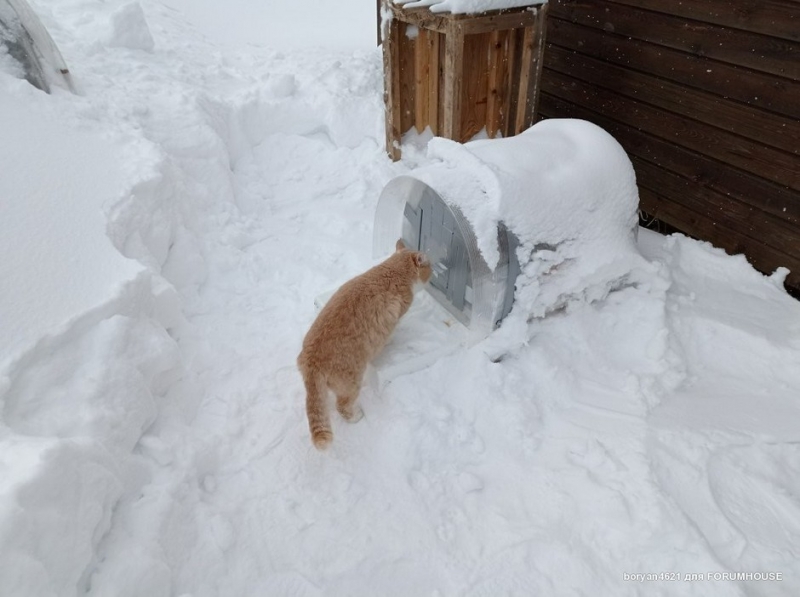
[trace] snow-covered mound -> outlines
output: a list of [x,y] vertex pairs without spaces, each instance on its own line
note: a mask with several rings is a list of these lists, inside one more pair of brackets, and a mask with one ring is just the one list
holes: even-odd
[[516,250],[521,272],[516,280],[515,303],[508,326],[518,328],[534,317],[540,317],[577,300],[595,301],[604,298],[614,289],[652,279],[654,269],[640,254],[636,246],[635,234],[638,227],[638,194],[633,167],[622,147],[607,133],[595,125],[582,120],[554,119],[540,122],[521,134],[507,139],[478,140],[462,144],[440,138],[430,140],[427,152],[428,163],[409,174],[429,186],[446,202],[457,207],[474,231],[478,248],[489,268],[493,271],[499,264],[498,226],[502,224],[516,236],[520,246]]
[[[302,384],[293,362],[315,313],[314,297],[369,267],[373,217],[381,188],[390,180],[434,161],[404,147],[404,162],[392,164],[383,152],[381,62],[379,51],[221,49],[187,23],[187,16],[157,1],[39,0],[32,2],[71,66],[82,95],[38,93],[0,59],[0,163],[15,166],[1,175],[0,338],[0,593],[11,595],[171,596],[284,595],[596,595],[791,596],[800,594],[800,486],[800,403],[800,306],[780,288],[783,272],[763,277],[743,260],[693,240],[641,232],[638,246],[649,262],[639,281],[592,302],[578,300],[543,318],[513,322],[497,331],[519,335],[517,345],[493,338],[419,362],[395,363],[392,382],[360,397],[367,416],[355,426],[335,420],[337,439],[328,454],[318,454],[308,439]],[[394,341],[428,350],[424,317],[404,319]],[[227,4],[202,0],[206,11],[234,38],[237,25]],[[681,574],[681,582],[654,578],[632,583],[630,574]],[[307,25],[287,18],[283,26],[302,38]],[[252,1],[279,21],[281,6]],[[781,580],[756,580],[752,573],[779,573]]]

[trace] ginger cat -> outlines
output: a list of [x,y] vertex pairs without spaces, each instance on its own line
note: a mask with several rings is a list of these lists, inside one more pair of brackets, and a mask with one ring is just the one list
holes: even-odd
[[328,410],[328,389],[336,394],[337,411],[348,421],[356,422],[363,416],[363,412],[356,402],[367,365],[384,347],[400,319],[412,304],[414,287],[418,283],[426,283],[431,277],[431,266],[424,253],[408,250],[399,239],[396,252],[385,261],[347,282],[333,295],[321,311],[306,335],[297,363],[304,380],[307,393],[306,405],[310,431],[314,445],[321,450],[327,448],[333,438]]

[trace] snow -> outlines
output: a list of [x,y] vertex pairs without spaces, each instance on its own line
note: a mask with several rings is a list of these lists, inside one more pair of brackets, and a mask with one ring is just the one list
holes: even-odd
[[127,283],[135,280],[145,268],[119,254],[105,233],[104,200],[122,193],[120,162],[125,152],[100,136],[65,125],[44,105],[36,112],[26,107],[26,102],[36,103],[40,98],[29,89],[22,89],[21,98],[13,98],[8,94],[0,95],[0,127],[4,132],[4,174],[0,179],[0,197],[4,205],[3,233],[0,237],[0,251],[4,255],[25,255],[25,260],[7,259],[0,261],[0,278],[5,282],[0,289],[3,334],[0,338],[0,355],[11,355],[55,331],[73,317],[113,300]]
[[[294,361],[320,295],[371,265],[372,216],[386,182],[438,161],[410,145],[395,165],[383,153],[381,59],[377,49],[309,39],[289,8],[241,11],[204,0],[191,11],[153,1],[39,0],[33,3],[73,71],[80,94],[37,92],[0,62],[0,128],[2,132],[0,317],[0,585],[8,595],[377,595],[460,594],[788,596],[800,593],[800,433],[800,305],[781,289],[785,271],[763,277],[744,260],[701,242],[639,230],[637,283],[569,300],[562,309],[531,321],[509,318],[496,334],[468,348],[438,330],[460,325],[437,314],[435,302],[420,294],[360,398],[367,416],[354,426],[334,419],[336,441],[325,455],[308,441],[302,385]],[[783,580],[630,581],[625,574],[773,572]],[[291,49],[234,37],[254,14],[307,47]],[[343,15],[367,12],[374,34],[374,4],[336,3]],[[198,13],[216,17],[214,30],[198,27]],[[411,348],[424,359],[399,358]]]
[[146,21],[142,7],[137,1],[123,6],[114,13],[111,18],[112,32],[109,38],[109,45],[151,52],[153,51],[155,43]]
[[428,7],[433,13],[448,12],[454,14],[469,14],[480,13],[489,11],[538,5],[546,3],[548,0],[394,0],[394,2],[408,8],[413,8]]
[[633,167],[621,146],[604,130],[586,121],[570,119],[552,119],[538,123],[523,133],[506,139],[473,141],[463,145],[444,139],[434,139],[428,145],[429,164],[416,169],[411,176],[433,188],[442,199],[458,208],[473,227],[479,251],[491,270],[496,268],[500,258],[497,230],[501,221],[515,234],[520,243],[517,254],[522,272],[517,281],[514,317],[519,321],[509,325],[520,329],[526,320],[560,309],[571,300],[602,299],[613,289],[652,278],[652,267],[641,257],[635,244],[638,198]]

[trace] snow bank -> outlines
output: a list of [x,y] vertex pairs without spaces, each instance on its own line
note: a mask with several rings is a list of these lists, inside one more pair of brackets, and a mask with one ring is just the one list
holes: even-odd
[[783,271],[767,278],[754,270],[742,255],[732,256],[707,244],[676,235],[666,238],[647,232],[641,240],[644,254],[668,265],[672,281],[667,304],[667,320],[673,343],[685,362],[686,380],[651,412],[653,467],[660,485],[699,530],[721,564],[736,571],[767,570],[790,571],[777,586],[755,582],[741,583],[749,595],[794,595],[799,589],[796,552],[800,536],[800,485],[797,481],[800,468],[800,433],[795,423],[800,415],[800,367],[800,304],[782,289]]
[[158,399],[180,366],[176,346],[164,329],[170,321],[164,308],[174,301],[167,287],[137,262],[122,257],[107,236],[103,205],[125,194],[121,163],[126,151],[97,132],[66,125],[37,94],[20,103],[29,90],[0,94],[0,124],[13,151],[5,157],[0,189],[4,210],[0,247],[6,257],[0,264],[0,358],[2,422],[0,429],[0,585],[11,594],[63,594],[64,587],[79,587],[110,524],[111,513],[120,498],[138,484],[131,453],[145,430],[156,419]]
[[[98,564],[115,545],[111,513],[136,508],[143,486],[157,484],[161,470],[176,458],[169,440],[197,412],[206,391],[185,368],[207,341],[187,327],[181,302],[198,295],[212,270],[222,277],[236,269],[241,247],[258,241],[243,229],[214,238],[217,260],[210,259],[208,227],[239,219],[234,202],[233,168],[247,175],[249,158],[264,137],[305,127],[311,143],[325,148],[335,145],[380,155],[374,136],[381,122],[375,89],[381,75],[378,61],[357,73],[325,57],[324,83],[337,91],[329,94],[302,94],[308,79],[294,60],[268,70],[248,55],[233,59],[219,55],[171,10],[154,3],[76,2],[42,3],[41,16],[71,60],[82,96],[37,94],[7,69],[0,74],[0,124],[8,150],[0,185],[5,218],[0,223],[0,248],[13,258],[1,262],[0,311],[0,446],[5,457],[0,466],[0,585],[15,594],[66,594],[94,589],[99,594],[122,594],[124,584],[137,594],[147,586],[151,595],[168,591],[171,580],[158,558],[141,551],[141,567],[111,562],[98,574]],[[147,551],[159,530],[153,528],[121,547],[129,554],[132,543]],[[352,102],[358,86],[367,88],[374,118],[364,118],[364,105]],[[239,194],[242,208],[257,210],[260,195]],[[289,160],[301,181],[307,169],[306,161]],[[333,160],[326,180],[342,166]],[[150,513],[155,521],[172,507]],[[179,541],[170,553],[186,550]],[[163,481],[170,488],[175,477]]]
[[[3,132],[3,173],[0,184],[3,217],[0,223],[0,326],[0,586],[9,594],[26,595],[66,594],[86,588],[99,546],[110,526],[112,512],[122,498],[137,490],[147,477],[133,454],[142,435],[156,420],[160,399],[180,373],[181,364],[176,342],[167,331],[179,322],[176,292],[145,259],[134,260],[119,252],[135,234],[135,225],[157,201],[143,201],[137,206],[138,216],[124,220],[122,205],[141,197],[145,188],[158,199],[158,164],[163,159],[149,142],[133,134],[92,92],[92,76],[80,78],[91,90],[85,99],[57,90],[51,97],[37,91],[11,73],[0,73],[0,128]],[[153,244],[169,244],[172,234],[168,220],[147,233]],[[121,217],[109,227],[109,214]],[[63,45],[74,50],[74,41]]]
[[111,18],[112,31],[108,42],[110,46],[121,47],[149,52],[153,51],[155,43],[146,21],[142,6],[137,2],[133,2],[118,9]]
[[74,594],[88,563],[93,559],[96,545],[108,530],[113,507],[124,491],[126,471],[120,469],[119,462],[109,455],[102,446],[84,438],[68,439],[18,437],[6,438],[2,442],[0,464],[3,473],[0,485],[0,579],[4,592],[10,595],[59,595]]
[[3,160],[3,175],[0,179],[0,199],[3,203],[3,233],[0,237],[0,253],[17,258],[0,260],[0,277],[4,282],[0,290],[0,309],[3,332],[0,336],[0,367],[6,368],[11,360],[30,347],[41,337],[54,333],[77,314],[82,314],[115,298],[123,286],[144,272],[142,266],[118,254],[105,232],[104,203],[123,194],[121,161],[124,157],[119,148],[98,135],[67,126],[37,97],[28,98],[34,109],[5,92],[0,98],[0,127],[7,152]]
[[400,4],[408,8],[429,7],[433,13],[448,12],[455,14],[471,14],[504,9],[543,4],[548,0],[394,0],[395,3]]

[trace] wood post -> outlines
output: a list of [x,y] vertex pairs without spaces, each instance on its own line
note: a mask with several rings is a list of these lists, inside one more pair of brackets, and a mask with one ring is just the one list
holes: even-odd
[[463,33],[459,23],[455,22],[451,24],[446,33],[445,45],[444,86],[444,118],[442,136],[459,141],[462,109],[463,63],[464,42]]
[[[397,47],[399,43],[399,34],[401,22],[393,18],[383,32],[382,49],[383,49],[384,79],[385,124],[386,134],[386,150],[394,162],[400,159],[401,117],[400,53]],[[392,0],[383,0],[387,2]]]

